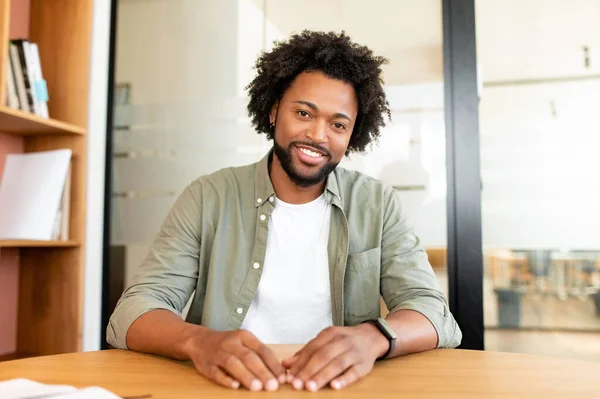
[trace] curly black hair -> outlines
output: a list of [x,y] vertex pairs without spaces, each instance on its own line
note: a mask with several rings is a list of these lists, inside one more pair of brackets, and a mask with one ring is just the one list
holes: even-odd
[[376,56],[368,47],[355,44],[343,31],[340,33],[303,30],[300,34],[294,34],[286,41],[277,41],[271,52],[261,54],[255,64],[257,75],[247,87],[250,99],[247,108],[253,125],[259,133],[266,133],[269,139],[274,139],[274,133],[270,126],[269,114],[274,104],[282,98],[285,92],[300,73],[307,71],[320,71],[329,77],[343,81],[353,86],[358,100],[358,114],[348,147],[347,153],[364,151],[368,144],[379,139],[381,127],[385,126],[384,113],[391,120],[391,115],[384,91],[381,66],[387,63],[387,59],[381,56]]

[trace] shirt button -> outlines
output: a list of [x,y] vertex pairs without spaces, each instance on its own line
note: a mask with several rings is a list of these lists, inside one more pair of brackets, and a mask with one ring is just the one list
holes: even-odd
[[254,263],[253,266],[254,269],[259,269],[260,265],[259,263]]
[[262,203],[262,199],[261,198],[257,198],[257,200],[256,200],[258,204]]
[[240,307],[236,309],[236,311],[238,314],[242,314],[243,313],[243,309]]
[[260,215],[260,219],[261,221],[265,221],[266,220],[266,216],[263,214],[264,215]]
[[270,197],[269,198],[269,202],[273,203],[274,201],[274,197],[272,196]]

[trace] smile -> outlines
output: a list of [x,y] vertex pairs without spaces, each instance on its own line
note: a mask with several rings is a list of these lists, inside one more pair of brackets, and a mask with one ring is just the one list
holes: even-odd
[[298,150],[304,154],[313,158],[320,158],[324,156],[324,154],[323,153],[311,150],[305,147],[303,147],[297,146]]

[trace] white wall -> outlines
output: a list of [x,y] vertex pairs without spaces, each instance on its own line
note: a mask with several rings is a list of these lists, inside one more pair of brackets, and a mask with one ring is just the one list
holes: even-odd
[[[600,208],[597,204],[600,195],[599,162],[600,132],[600,80],[587,80],[582,82],[499,86],[495,87],[484,85],[480,107],[481,157],[483,189],[482,196],[483,242],[486,247],[581,249],[600,249]],[[569,2],[558,0],[480,0],[476,2],[478,58],[483,81],[513,80],[596,75],[600,74],[600,36],[596,33],[600,22],[600,0],[576,0]],[[590,63],[586,67],[583,46],[589,46]]]
[[107,94],[108,90],[109,45],[110,35],[110,1],[95,1],[93,14],[91,51],[88,120],[87,184],[85,264],[82,346],[84,351],[100,350],[102,291],[102,270],[104,197],[105,163]]
[[483,241],[486,246],[518,248],[600,249],[600,209],[599,205],[600,191],[600,158],[597,153],[600,148],[600,115],[596,109],[600,101],[600,81],[583,82],[546,85],[484,88],[480,110],[482,181]]
[[[598,35],[598,25],[600,21],[600,1],[596,0],[476,0],[477,51],[483,79],[487,81],[549,77],[600,73],[600,35]],[[589,69],[584,67],[583,46],[588,46],[592,62]]]
[[310,0],[295,2],[287,0],[254,0],[266,6],[268,18],[285,36],[304,29],[344,31],[359,43],[366,44],[375,52],[389,59],[390,63],[382,67],[386,84],[394,86],[399,85],[441,81],[443,77],[442,26],[442,5],[441,0]]
[[[116,77],[118,82],[132,84],[132,106],[119,108],[119,120],[132,126],[133,130],[115,132],[116,151],[143,151],[142,157],[116,159],[114,166],[114,191],[138,193],[141,197],[114,200],[113,244],[145,244],[151,240],[175,198],[187,184],[199,176],[228,166],[252,163],[268,149],[265,138],[254,133],[249,126],[244,99],[240,94],[247,83],[248,72],[258,51],[262,48],[262,14],[254,5],[234,0],[200,3],[193,0],[137,0],[120,2],[119,11]],[[244,64],[244,74],[239,66]]]

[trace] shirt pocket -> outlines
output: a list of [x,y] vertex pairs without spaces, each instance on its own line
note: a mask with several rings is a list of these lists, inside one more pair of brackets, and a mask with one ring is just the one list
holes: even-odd
[[356,325],[368,320],[374,319],[380,316],[380,248],[378,247],[362,252],[349,255],[347,259],[344,286],[344,316],[346,325]]
[[347,270],[359,272],[366,271],[373,268],[379,268],[381,261],[380,255],[381,251],[379,247],[377,247],[372,249],[358,253],[348,255],[347,260],[346,266]]

